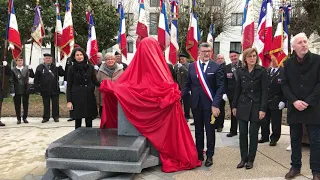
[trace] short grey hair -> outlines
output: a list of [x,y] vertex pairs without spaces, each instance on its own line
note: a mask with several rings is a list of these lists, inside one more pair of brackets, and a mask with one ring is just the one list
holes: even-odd
[[209,43],[205,42],[203,42],[199,45],[199,49],[202,47],[208,47],[212,48],[212,47]]
[[306,40],[308,41],[308,39],[305,33],[303,32],[297,34],[291,39],[290,44],[291,42],[291,46],[295,45],[296,42],[295,42],[297,38],[301,38],[301,37]]
[[223,58],[224,58],[224,55],[222,54],[218,54],[217,57],[220,56]]

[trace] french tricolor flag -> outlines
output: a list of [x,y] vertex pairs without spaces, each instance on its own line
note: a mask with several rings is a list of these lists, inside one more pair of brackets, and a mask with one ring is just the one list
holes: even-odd
[[9,18],[8,21],[9,22],[7,26],[7,38],[9,45],[9,49],[13,50],[12,51],[13,58],[16,59],[19,57],[22,51],[22,47],[20,37],[20,33],[19,33],[17,21],[14,8],[13,1],[14,0],[9,0],[8,3],[8,12],[10,12],[9,16],[7,17]]
[[160,45],[162,50],[164,51],[169,47],[170,43],[170,33],[169,28],[168,21],[166,13],[166,9],[165,0],[160,0],[160,8],[161,8],[159,20],[158,31],[158,41]]
[[199,42],[201,38],[200,31],[198,26],[198,22],[197,13],[192,10],[195,9],[196,3],[196,2],[197,1],[193,0],[193,7],[191,7],[190,14],[190,19],[188,31],[187,36],[186,45],[186,49],[188,53],[195,62],[198,58],[198,42]]
[[61,44],[62,32],[62,25],[60,13],[60,5],[59,3],[55,3],[56,9],[56,23],[55,30],[54,39],[54,43],[57,48],[61,48]]
[[259,20],[256,38],[255,43],[255,47],[257,48],[258,54],[262,62],[262,66],[267,67],[265,68],[269,67],[270,62],[269,51],[271,50],[272,38],[272,21],[273,13],[272,4],[272,0],[266,0],[262,2],[262,3]]
[[171,3],[172,23],[171,21],[171,39],[170,43],[169,60],[170,60],[172,64],[176,64],[177,60],[178,52],[179,52],[178,35],[178,4],[177,0],[173,0]]
[[251,48],[254,42],[254,12],[253,1],[251,0],[246,0],[246,2],[244,10],[244,16],[242,26],[242,49],[243,51],[248,48]]
[[98,47],[98,43],[96,37],[96,32],[95,30],[93,18],[91,13],[88,9],[86,16],[87,16],[87,20],[89,24],[88,37],[87,48],[87,52],[86,52],[91,63],[95,65],[97,64],[97,59]]
[[63,27],[61,42],[62,50],[67,57],[69,57],[74,46],[74,31],[72,17],[72,13],[71,15],[72,9],[72,5],[71,0],[67,0],[66,3],[66,10]]
[[148,37],[148,30],[146,18],[146,13],[145,9],[144,0],[139,0],[139,5],[140,3],[139,10],[139,17],[136,30],[136,33],[138,36],[136,43],[136,46],[137,48],[139,43],[143,38]]
[[120,15],[120,24],[118,34],[118,43],[122,54],[127,60],[127,44],[126,33],[125,18],[123,6],[121,1],[119,1],[118,6],[118,11]]

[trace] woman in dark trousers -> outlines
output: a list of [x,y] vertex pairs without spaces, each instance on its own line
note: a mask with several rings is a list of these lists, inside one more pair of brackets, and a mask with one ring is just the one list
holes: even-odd
[[[241,168],[246,167],[246,169],[251,169],[255,158],[258,144],[258,133],[260,125],[260,121],[264,119],[266,110],[267,100],[267,72],[265,68],[259,65],[259,59],[258,54],[256,49],[252,48],[247,48],[243,53],[243,57],[242,66],[244,66],[237,71],[239,79],[237,82],[236,86],[234,99],[232,105],[232,111],[234,115],[237,119],[239,124],[240,137],[239,135],[240,144],[241,162],[237,166],[237,168]],[[249,133],[250,140],[249,149],[248,147],[248,131]],[[250,123],[249,129],[248,127],[249,121]]]
[[70,111],[71,118],[75,119],[75,129],[81,127],[82,122],[82,118],[85,118],[86,127],[92,127],[92,123],[93,117],[97,117],[97,109],[95,96],[94,94],[95,86],[100,86],[100,82],[97,81],[96,77],[96,73],[93,66],[88,63],[88,57],[85,52],[82,48],[75,48],[72,53],[71,56],[73,63],[68,69],[67,82],[67,106]]

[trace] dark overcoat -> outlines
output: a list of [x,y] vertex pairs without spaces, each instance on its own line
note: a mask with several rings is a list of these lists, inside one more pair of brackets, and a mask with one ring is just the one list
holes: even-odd
[[[295,124],[299,123],[306,124],[320,124],[320,57],[319,55],[308,52],[303,59],[302,63],[298,63],[296,55],[291,56],[288,60],[284,62],[284,70],[282,84],[282,89],[284,94],[288,101],[287,122],[290,124]],[[304,111],[300,111],[295,108],[293,104],[296,100],[300,100],[304,101],[309,105]]]
[[271,74],[271,68],[270,68],[267,70],[268,74],[268,108],[271,110],[279,110],[279,104],[281,101],[285,103],[286,103],[286,99],[283,94],[281,87],[281,85],[283,74],[283,67],[280,67],[275,73]]
[[259,65],[256,65],[250,74],[247,67],[238,68],[237,73],[239,79],[236,84],[235,93],[232,105],[232,108],[237,108],[236,116],[237,120],[252,121],[259,121],[259,111],[266,112],[267,106],[267,72],[265,68]]
[[71,118],[75,119],[86,118],[93,118],[97,116],[97,106],[96,99],[94,94],[95,86],[100,86],[100,82],[98,82],[96,77],[96,73],[93,66],[90,64],[88,64],[88,68],[84,74],[85,77],[83,82],[80,81],[76,76],[76,69],[73,64],[70,66],[68,70],[67,81],[67,102],[72,102],[73,106],[73,110],[71,111],[70,112]]

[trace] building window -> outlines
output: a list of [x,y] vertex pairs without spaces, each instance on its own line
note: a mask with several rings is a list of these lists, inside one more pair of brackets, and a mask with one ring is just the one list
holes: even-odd
[[159,4],[159,0],[150,0],[150,7],[159,7],[160,3]]
[[133,43],[134,42],[130,41],[126,43],[128,44],[127,45],[128,53],[133,53]]
[[150,32],[149,30],[150,35],[157,35],[158,23],[159,19],[158,21],[158,15],[160,14],[156,13],[150,13],[150,26],[149,24]]
[[243,13],[232,13],[231,16],[231,25],[234,26],[242,26],[243,17]]
[[105,0],[106,4],[110,5],[114,4],[111,2],[114,0],[106,0],[106,2]]
[[206,6],[221,6],[221,0],[206,0],[205,3]]
[[220,52],[220,42],[214,42],[214,55],[215,59],[216,57]]
[[242,53],[242,49],[241,42],[230,42],[230,50],[234,50],[239,52]]

